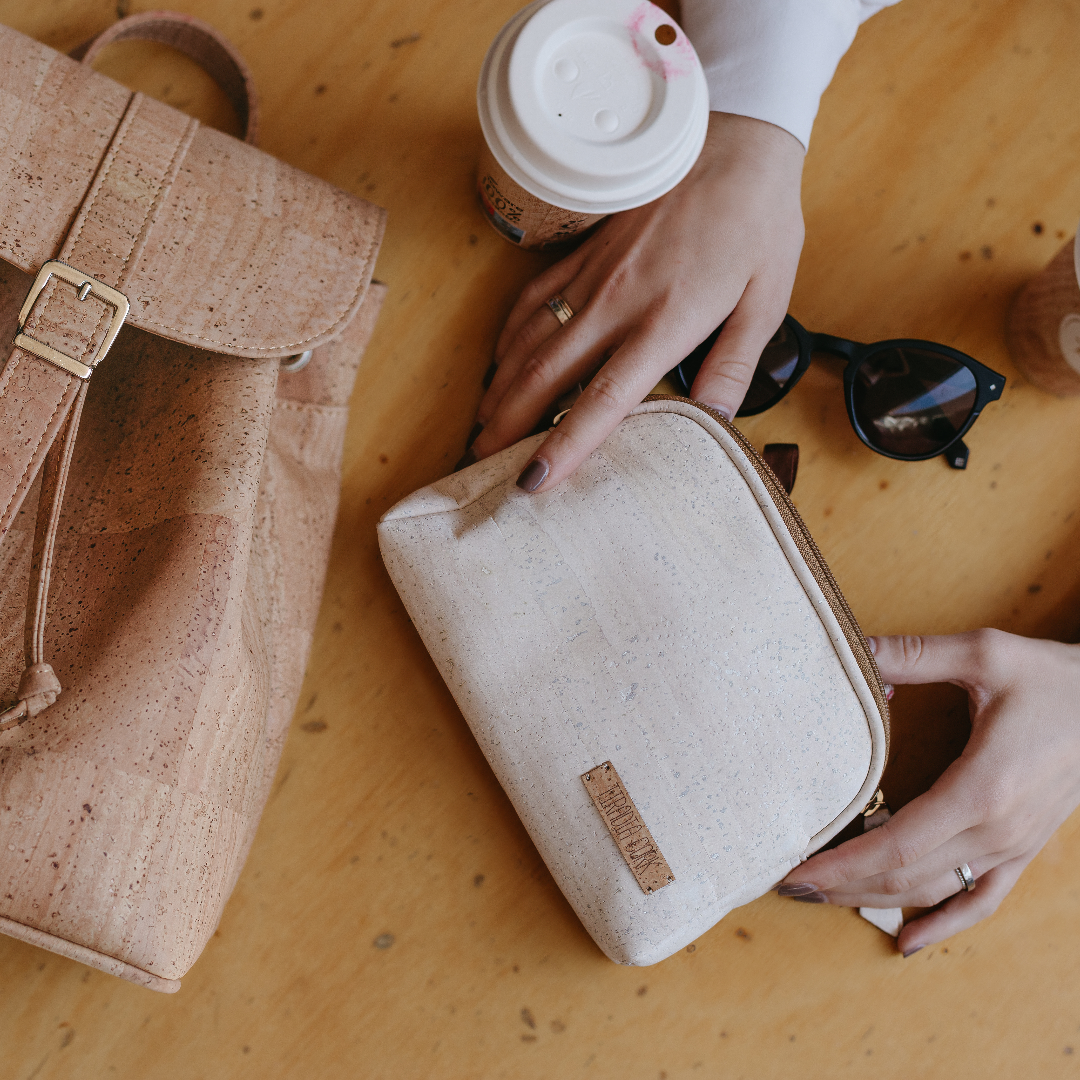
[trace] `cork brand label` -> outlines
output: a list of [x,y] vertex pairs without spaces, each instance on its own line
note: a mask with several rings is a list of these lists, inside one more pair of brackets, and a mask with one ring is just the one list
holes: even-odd
[[611,762],[607,761],[580,776],[594,805],[600,814],[625,861],[644,892],[651,893],[673,882],[674,876]]

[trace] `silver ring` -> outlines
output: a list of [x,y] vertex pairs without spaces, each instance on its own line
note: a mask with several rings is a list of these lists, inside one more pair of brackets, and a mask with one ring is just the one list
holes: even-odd
[[960,881],[964,891],[969,892],[974,891],[976,884],[976,880],[973,875],[968,864],[964,863],[954,869],[954,870]]
[[575,314],[573,310],[567,302],[560,296],[556,295],[547,300],[546,304],[554,314],[561,325],[565,325]]

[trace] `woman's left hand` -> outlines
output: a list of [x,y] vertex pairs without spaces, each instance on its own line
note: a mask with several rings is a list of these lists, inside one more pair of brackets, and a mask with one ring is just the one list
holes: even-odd
[[[1080,801],[1080,646],[1019,637],[990,629],[944,637],[882,637],[870,640],[882,677],[888,684],[953,682],[968,691],[972,733],[963,752],[926,793],[902,808],[885,825],[808,860],[790,873],[778,892],[808,902],[881,908],[941,906],[903,927],[897,946],[906,955],[951,936],[993,913],[1026,867]],[[973,892],[964,892],[955,868],[966,862],[977,882]]]

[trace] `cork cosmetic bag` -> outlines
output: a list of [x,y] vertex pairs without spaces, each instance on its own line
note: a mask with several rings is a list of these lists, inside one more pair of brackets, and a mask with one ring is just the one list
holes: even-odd
[[0,374],[0,931],[160,991],[173,991],[214,931],[252,840],[300,687],[316,616],[336,510],[347,398],[383,292],[369,282],[384,222],[384,212],[253,148],[256,111],[244,62],[208,27],[184,16],[150,13],[117,23],[105,38],[150,37],[188,51],[219,79],[247,126],[247,143],[221,134],[9,29],[0,28],[0,338],[14,343]]
[[378,526],[383,559],[415,626],[556,881],[599,946],[615,962],[653,964],[685,946],[733,908],[764,893],[865,809],[877,788],[887,753],[888,711],[884,689],[867,644],[812,539],[773,473],[736,429],[714,412],[684,398],[652,398],[635,410],[573,476],[549,492],[527,495],[514,482],[543,436],[538,435],[413,494],[388,511]]

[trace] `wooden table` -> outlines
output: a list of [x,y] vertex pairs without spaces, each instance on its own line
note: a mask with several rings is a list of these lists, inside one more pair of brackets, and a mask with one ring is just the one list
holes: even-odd
[[[546,261],[513,249],[488,227],[474,202],[472,180],[479,137],[473,90],[483,51],[517,2],[290,0],[178,0],[183,8],[220,26],[246,53],[265,99],[264,145],[271,153],[389,207],[391,220],[377,271],[391,292],[354,396],[342,505],[323,609],[301,706],[254,849],[218,933],[175,997],[162,997],[7,938],[0,938],[0,1078],[203,1078],[675,1078],[1072,1076],[1080,1067],[1080,829],[1075,818],[1061,828],[992,920],[904,961],[887,938],[849,910],[801,906],[769,896],[733,913],[686,951],[648,970],[615,967],[593,946],[551,880],[406,618],[377,555],[375,520],[402,496],[448,471],[463,449],[497,331],[518,290]],[[1008,376],[1008,387],[971,433],[968,471],[890,461],[863,448],[847,424],[836,367],[819,363],[780,407],[742,425],[754,443],[799,441],[803,457],[795,498],[867,631],[949,631],[984,625],[1075,640],[1080,624],[1080,482],[1076,439],[1080,403],[1043,396],[1017,377],[1002,340],[1009,300],[1074,232],[1080,205],[1080,8],[1050,0],[904,1],[865,26],[824,100],[805,174],[807,240],[791,310],[808,327],[867,341],[900,335],[935,339],[966,350]],[[898,693],[896,750],[885,785],[895,807],[922,791],[965,740],[964,699],[945,687]],[[224,126],[234,120],[192,66],[153,47],[126,45],[101,62],[103,70]],[[106,0],[2,1],[2,20],[65,51],[105,27],[117,12]]]

